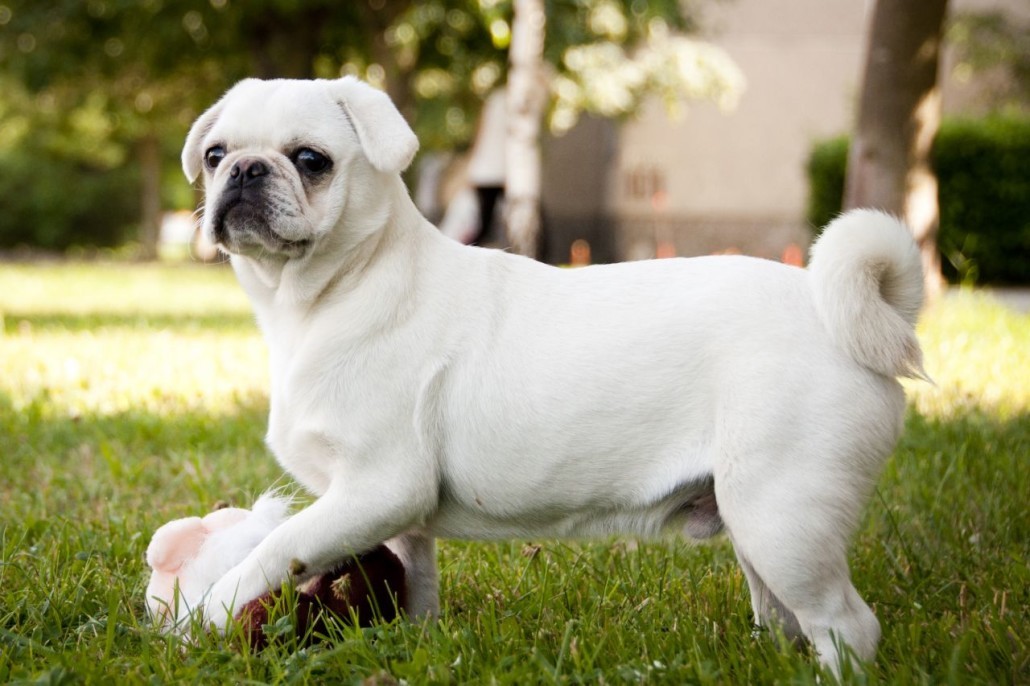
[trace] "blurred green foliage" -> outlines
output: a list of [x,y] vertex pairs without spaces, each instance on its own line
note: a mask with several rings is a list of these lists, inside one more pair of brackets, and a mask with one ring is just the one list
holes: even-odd
[[[139,0],[0,0],[0,203],[10,215],[0,221],[0,247],[21,243],[53,248],[82,243],[104,245],[129,235],[140,202],[139,163],[134,157],[140,140],[159,140],[163,153],[162,169],[142,170],[150,178],[162,174],[163,206],[169,209],[193,206],[194,197],[177,170],[178,148],[191,121],[233,83],[246,76],[307,78],[356,74],[387,90],[414,127],[425,149],[454,149],[468,144],[483,97],[505,78],[512,12],[512,0],[361,0],[349,3],[330,0]],[[628,47],[656,25],[676,30],[691,29],[694,4],[668,0],[551,0],[548,4],[545,56],[559,74],[568,48],[612,38],[595,15],[615,17],[627,27],[619,39]]]
[[816,142],[810,151],[806,166],[808,181],[808,203],[806,215],[808,221],[814,230],[819,231],[842,211],[847,161],[850,143],[850,136],[842,135]]
[[1030,104],[1030,22],[1026,18],[996,11],[959,11],[950,19],[946,39],[955,49],[955,60],[951,71],[959,80],[966,81],[976,78],[988,86],[997,109],[1025,110]]
[[96,93],[68,109],[55,94],[33,97],[17,84],[8,80],[0,83],[4,96],[0,101],[0,200],[4,210],[0,215],[0,246],[30,245],[49,250],[63,250],[73,245],[86,244],[102,247],[119,245],[129,238],[139,215],[138,172],[126,162],[131,152],[129,145],[117,132],[117,125],[102,94]]
[[934,150],[934,165],[939,175],[939,193],[942,230],[937,243],[953,276],[993,283],[1030,283],[1030,118],[997,118],[980,121],[954,121],[941,129]]
[[[938,247],[942,254],[944,275],[952,281],[1004,284],[1030,284],[1030,118],[1014,116],[994,116],[985,119],[946,121],[941,127],[934,146],[932,159],[939,186],[940,220]],[[815,227],[822,227],[841,211],[849,138],[844,136],[817,143],[810,154],[807,168],[810,192],[807,219]]]

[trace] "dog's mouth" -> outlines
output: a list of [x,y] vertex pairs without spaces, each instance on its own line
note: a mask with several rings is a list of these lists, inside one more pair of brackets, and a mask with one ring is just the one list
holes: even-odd
[[291,258],[299,257],[306,253],[311,243],[310,239],[292,240],[284,238],[275,231],[268,219],[271,212],[262,199],[251,199],[242,194],[233,194],[227,193],[222,196],[215,210],[213,225],[213,239],[218,246],[230,253],[245,256],[261,257],[270,253]]

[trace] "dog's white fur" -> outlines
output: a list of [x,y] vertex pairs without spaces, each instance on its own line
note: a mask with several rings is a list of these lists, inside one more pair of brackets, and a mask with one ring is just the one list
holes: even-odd
[[[252,302],[271,354],[271,400],[268,443],[283,466],[319,498],[280,527],[210,590],[206,613],[220,627],[236,607],[284,581],[295,558],[314,571],[390,538],[408,566],[413,613],[433,615],[438,607],[433,538],[649,536],[671,528],[696,536],[712,535],[723,522],[749,581],[755,617],[811,639],[825,663],[838,664],[837,638],[865,660],[874,656],[880,625],[850,582],[846,554],[862,508],[902,428],[904,394],[894,376],[923,374],[913,324],[923,296],[918,253],[906,229],[887,215],[870,211],[849,212],[830,225],[814,249],[810,271],[745,257],[703,257],[560,269],[500,251],[466,247],[441,236],[416,210],[399,176],[418,147],[414,135],[384,94],[352,78],[335,81],[244,81],[196,122],[183,150],[184,170],[192,180],[202,172],[204,151],[221,144],[226,158],[205,176],[208,208],[202,226],[232,253],[232,265]],[[271,169],[250,212],[216,217],[215,204],[232,184],[231,169],[258,159]],[[289,160],[300,145],[331,157],[334,167],[314,182]]]

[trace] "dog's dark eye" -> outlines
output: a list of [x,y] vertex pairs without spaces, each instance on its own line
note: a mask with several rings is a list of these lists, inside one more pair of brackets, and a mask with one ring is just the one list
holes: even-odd
[[219,146],[214,146],[207,150],[204,157],[205,163],[209,169],[215,169],[224,158],[226,156],[226,152],[223,146],[217,145]]
[[317,174],[325,171],[331,166],[331,162],[328,157],[314,150],[307,148],[301,148],[294,153],[293,160],[295,165],[301,170],[311,174]]

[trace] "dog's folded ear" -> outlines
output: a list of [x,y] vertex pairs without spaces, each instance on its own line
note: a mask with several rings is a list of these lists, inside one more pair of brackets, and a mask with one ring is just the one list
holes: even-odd
[[357,134],[363,150],[370,163],[378,170],[385,173],[400,173],[409,166],[419,147],[418,139],[388,96],[383,92],[351,76],[347,76],[333,82],[337,100],[347,115]]
[[203,140],[213,127],[219,115],[224,107],[225,99],[224,97],[202,114],[192,125],[186,139],[181,155],[182,168],[189,182],[194,183],[201,173],[203,162],[203,152],[201,148]]

